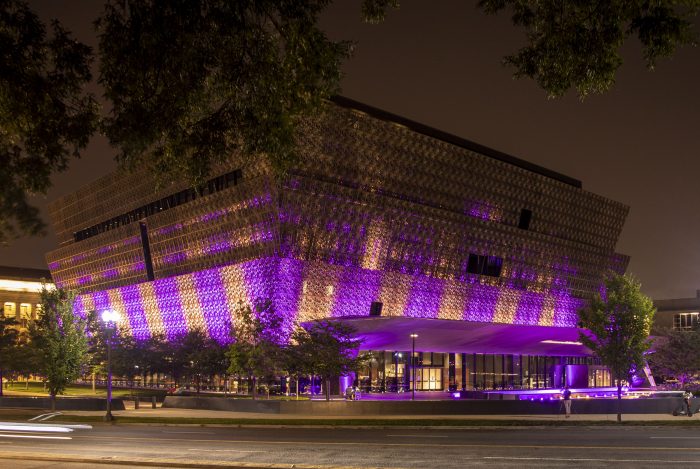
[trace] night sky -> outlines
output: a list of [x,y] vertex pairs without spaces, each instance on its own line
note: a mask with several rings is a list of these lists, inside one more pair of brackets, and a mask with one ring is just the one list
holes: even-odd
[[[624,62],[613,91],[581,101],[573,92],[561,99],[551,100],[529,79],[513,80],[511,70],[501,65],[501,58],[523,45],[523,33],[512,26],[507,15],[487,16],[475,9],[475,1],[403,1],[400,10],[392,11],[384,24],[368,25],[360,21],[360,1],[339,0],[325,13],[322,24],[332,38],[356,40],[355,56],[345,64],[342,95],[496,149],[581,180],[585,189],[621,202],[632,207],[616,250],[632,257],[628,270],[641,280],[644,292],[656,299],[693,296],[700,287],[700,166],[697,141],[700,119],[700,48],[684,47],[671,59],[661,61],[654,72],[646,72],[638,44],[631,42],[624,47]],[[114,152],[103,137],[98,136],[69,171],[54,177],[54,188],[36,203],[42,204],[72,191],[114,169]],[[97,41],[91,24],[101,11],[101,0],[33,0],[29,3],[46,19],[57,17],[82,41],[94,47]],[[44,254],[57,246],[50,228],[47,237],[22,239],[0,250],[0,265],[46,268]]]

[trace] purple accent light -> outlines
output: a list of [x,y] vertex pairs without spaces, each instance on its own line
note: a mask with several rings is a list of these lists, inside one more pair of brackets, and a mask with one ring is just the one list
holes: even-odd
[[354,268],[345,268],[341,275],[336,289],[335,300],[332,311],[332,317],[341,317],[347,315],[354,315],[360,312],[369,313],[372,302],[378,301],[381,290],[382,273],[379,271]]
[[438,316],[444,281],[430,277],[422,276],[416,276],[413,281],[404,316],[410,317],[435,318]]
[[179,252],[175,253],[164,256],[163,261],[167,264],[175,264],[180,263],[187,259],[187,254],[184,252]]
[[576,325],[578,320],[577,312],[584,304],[583,300],[573,297],[567,292],[560,292],[555,295],[555,309],[553,325],[561,327],[572,327]]
[[151,334],[145,312],[143,306],[143,300],[138,285],[132,285],[119,288],[124,305],[125,311],[133,337],[137,340],[142,341],[150,338]]
[[297,320],[297,313],[301,299],[303,278],[303,270],[304,264],[300,261],[284,258],[279,260],[278,273],[279,278],[286,280],[277,284],[275,302],[277,310],[282,316],[285,331],[290,334]]
[[188,332],[187,323],[182,308],[180,299],[178,286],[175,277],[153,281],[153,285],[157,304],[162,319],[166,337],[171,340]]
[[97,291],[92,294],[95,310],[98,314],[104,311],[111,309],[111,304],[108,292],[106,291]]
[[213,338],[218,342],[223,344],[231,342],[231,321],[227,308],[223,307],[226,303],[225,285],[221,276],[220,269],[211,269],[203,271],[195,272],[193,276],[194,283],[208,333]]
[[469,321],[489,322],[493,320],[494,313],[499,296],[499,288],[490,286],[478,284],[472,284],[468,289],[468,297],[466,306],[464,312],[463,319]]
[[119,274],[117,269],[111,269],[104,271],[103,276],[105,278],[114,278],[118,276]]
[[81,318],[85,319],[87,314],[84,303],[82,295],[75,297],[75,299],[73,305],[73,313]]
[[521,294],[513,323],[525,325],[530,324],[538,324],[544,301],[544,295],[532,292],[523,291]]
[[79,285],[83,285],[87,284],[91,282],[92,278],[90,275],[86,275],[79,278],[78,279],[78,283]]

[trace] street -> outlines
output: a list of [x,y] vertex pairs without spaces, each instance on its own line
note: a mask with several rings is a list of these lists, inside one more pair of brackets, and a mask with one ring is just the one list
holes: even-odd
[[[36,433],[3,430],[0,434],[0,463],[10,467],[32,468],[55,467],[86,467],[100,459],[133,466],[147,460],[150,467],[161,463],[164,467],[176,462],[181,467],[191,465],[244,463],[251,467],[270,465],[305,467],[312,466],[430,468],[499,467],[607,467],[613,464],[619,467],[651,467],[669,463],[684,466],[700,466],[700,430],[692,428],[640,426],[500,428],[489,427],[464,430],[441,429],[419,430],[402,428],[388,429],[314,428],[238,428],[226,427],[102,425],[69,433]],[[53,458],[64,458],[61,464],[49,462]]]

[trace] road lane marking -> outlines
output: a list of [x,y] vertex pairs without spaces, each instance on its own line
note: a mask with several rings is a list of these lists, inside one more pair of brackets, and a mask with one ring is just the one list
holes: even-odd
[[672,460],[666,459],[662,460],[652,459],[614,459],[592,458],[560,458],[538,457],[504,457],[498,456],[488,457],[486,456],[481,459],[498,460],[510,460],[533,461],[549,461],[572,462],[629,462],[660,463],[687,463],[700,464],[700,460]]
[[700,435],[699,437],[681,436],[676,437],[676,436],[653,436],[648,438],[653,439],[700,439]]
[[[207,449],[203,451],[210,452],[227,452],[248,453],[259,453],[266,452],[268,451],[258,450],[245,450],[225,449],[221,450],[211,449]],[[191,448],[187,450],[190,451],[195,451],[200,452],[204,450],[201,448]]]
[[162,431],[162,433],[175,434],[200,434],[205,435],[207,434],[212,435],[216,433],[214,432],[206,432],[188,431]]
[[407,435],[393,434],[388,434],[387,437],[409,437],[430,438],[449,438],[449,436],[445,435],[413,435],[405,434]]
[[0,434],[0,438],[16,438],[35,439],[39,439],[62,440],[69,440],[73,439],[72,437],[56,436],[44,436],[36,435],[14,434]]

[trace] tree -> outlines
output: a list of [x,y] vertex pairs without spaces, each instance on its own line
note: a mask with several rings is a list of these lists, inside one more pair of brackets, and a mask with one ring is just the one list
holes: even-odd
[[36,235],[45,229],[37,208],[29,204],[28,195],[45,194],[50,186],[51,173],[66,170],[70,157],[75,157],[86,145],[97,124],[97,106],[93,97],[83,92],[83,86],[91,80],[90,70],[91,52],[90,48],[72,39],[69,33],[55,20],[51,25],[51,36],[47,37],[46,27],[22,0],[3,0],[0,4],[0,165],[3,169],[0,173],[0,245],[19,235]]
[[31,346],[36,350],[39,366],[39,372],[44,376],[51,399],[51,409],[55,410],[55,396],[63,393],[67,385],[79,377],[84,366],[87,362],[88,343],[86,333],[86,321],[73,313],[73,305],[75,297],[75,291],[59,288],[49,288],[43,284],[41,295],[41,314],[37,320],[30,325]]
[[234,341],[229,347],[227,354],[229,361],[228,373],[235,375],[247,377],[252,385],[252,399],[257,398],[257,387],[258,379],[268,380],[274,378],[276,372],[283,367],[282,345],[284,341],[283,326],[282,318],[275,311],[271,301],[257,299],[252,306],[239,304],[234,313],[233,332]]
[[625,40],[631,36],[636,36],[643,46],[643,54],[648,69],[653,70],[659,59],[672,56],[678,47],[687,44],[695,44],[692,19],[699,12],[700,0],[663,1],[651,2],[644,0],[611,0],[594,2],[558,0],[547,1],[529,0],[480,0],[479,5],[485,12],[494,14],[510,8],[513,24],[525,29],[528,43],[516,53],[505,58],[504,63],[515,68],[515,77],[530,77],[551,97],[559,97],[574,87],[581,98],[593,93],[603,93],[613,86],[616,73],[623,61],[620,52]]
[[228,366],[226,358],[226,347],[220,344],[210,337],[201,329],[193,329],[174,341],[175,351],[175,362],[182,364],[181,372],[189,381],[195,383],[197,393],[200,393],[202,377],[206,376],[210,378],[218,374],[222,374],[226,373]]
[[17,340],[18,336],[17,323],[14,318],[10,318],[0,315],[0,397],[3,396],[3,372],[12,368],[14,360],[12,358],[15,354],[18,345]]
[[196,350],[190,355],[191,371],[195,379],[197,387],[197,392],[199,392],[201,385],[201,378],[204,376],[211,380],[217,375],[221,376],[227,373],[229,365],[228,359],[226,354],[228,347],[219,343],[215,339],[205,336],[203,341],[203,345],[200,349]]
[[338,91],[341,61],[350,55],[350,42],[332,42],[317,25],[319,16],[330,0],[266,0],[262,1],[194,0],[141,0],[135,1],[109,0],[98,24],[100,39],[100,81],[113,107],[103,128],[111,143],[120,149],[118,159],[129,166],[146,164],[160,173],[185,175],[198,184],[204,181],[212,164],[238,151],[249,158],[267,154],[273,166],[281,170],[296,158],[297,129],[300,119],[319,112],[323,99]]
[[651,299],[639,291],[642,285],[631,276],[610,273],[605,280],[600,293],[595,295],[590,304],[579,311],[579,327],[585,329],[579,333],[581,342],[593,352],[610,370],[612,378],[617,385],[618,395],[618,422],[621,421],[620,403],[622,392],[622,380],[628,380],[632,369],[642,369],[644,365],[643,355],[650,346],[649,335],[656,310]]
[[169,373],[171,370],[169,359],[170,348],[167,341],[162,333],[158,334],[154,334],[148,339],[142,342],[140,346],[148,364],[147,371],[156,375],[156,381],[159,382],[161,374]]
[[[36,234],[44,228],[36,208],[28,203],[27,195],[47,192],[52,172],[66,170],[70,156],[77,156],[98,127],[118,150],[118,159],[125,167],[151,168],[165,181],[184,176],[195,188],[207,179],[210,169],[237,152],[249,159],[265,158],[279,175],[299,158],[297,145],[305,121],[323,113],[325,99],[339,91],[342,62],[352,54],[350,41],[331,41],[318,26],[319,18],[331,0],[107,0],[98,21],[100,81],[110,113],[99,123],[95,99],[83,90],[90,79],[91,48],[72,40],[68,32],[54,21],[47,39],[46,28],[23,0],[0,1],[0,162],[4,170],[0,175],[0,242],[19,234]],[[608,90],[622,61],[619,51],[625,39],[634,35],[641,41],[649,69],[661,58],[672,55],[680,45],[693,43],[691,18],[697,14],[700,0],[649,2],[641,0],[614,0],[598,2],[515,0],[480,0],[479,7],[491,14],[511,8],[514,24],[527,30],[527,46],[504,60],[516,68],[515,77],[531,77],[551,96],[560,96],[573,87],[582,96]],[[382,22],[389,8],[398,7],[398,0],[358,0],[365,21]]]
[[105,366],[107,353],[106,348],[106,339],[105,326],[99,312],[95,310],[91,310],[86,315],[86,330],[88,347],[87,352],[87,362],[92,383],[93,392],[96,392],[95,381],[95,377],[106,372]]
[[299,363],[307,367],[306,372],[321,376],[325,384],[326,400],[330,400],[330,384],[332,378],[348,374],[356,370],[364,363],[365,359],[364,355],[358,355],[358,351],[362,341],[354,338],[355,329],[350,326],[336,321],[322,320],[310,324],[304,327],[297,328],[292,337],[291,355],[302,361]]
[[17,346],[14,351],[11,361],[12,364],[11,369],[18,375],[22,375],[26,378],[25,385],[25,389],[28,389],[29,377],[30,375],[35,373],[39,368],[39,361],[36,355],[36,350],[34,349],[29,341],[28,333],[23,331],[19,334],[18,339]]
[[690,331],[675,331],[671,330],[665,331],[664,336],[657,338],[654,342],[654,353],[649,355],[650,365],[655,374],[676,378],[682,389],[696,377],[700,371],[700,331],[697,327]]

